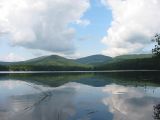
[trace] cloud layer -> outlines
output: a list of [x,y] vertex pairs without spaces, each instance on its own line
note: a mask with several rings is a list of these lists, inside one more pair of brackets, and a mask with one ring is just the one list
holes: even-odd
[[22,46],[27,48],[38,49],[48,51],[63,53],[70,53],[74,52],[74,46],[73,39],[74,41],[75,30],[68,25],[71,23],[77,23],[78,25],[77,21],[81,21],[81,23],[86,23],[86,19],[84,22],[81,18],[89,6],[89,0],[34,0],[0,0],[0,33],[8,33],[9,38],[11,41],[12,45],[17,46]]
[[104,4],[112,10],[113,20],[110,27],[107,31],[107,35],[102,39],[102,42],[107,45],[107,49],[103,51],[104,54],[114,56],[123,54],[132,53],[142,52],[143,49],[149,44],[151,44],[150,41],[151,38],[155,33],[160,32],[160,12],[159,14],[160,8],[160,1],[158,0],[102,0],[103,5]]

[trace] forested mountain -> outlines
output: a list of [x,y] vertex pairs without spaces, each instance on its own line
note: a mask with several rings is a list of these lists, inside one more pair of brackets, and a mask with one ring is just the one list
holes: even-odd
[[76,59],[68,59],[57,55],[45,56],[32,59],[24,61],[18,62],[0,62],[0,70],[3,71],[8,71],[6,70],[13,71],[64,71],[69,70],[73,71],[90,70],[121,70],[148,69],[160,69],[160,62],[159,58],[152,58],[152,55],[150,54],[136,54],[132,55],[125,55],[114,57],[114,58],[102,55],[94,55],[82,58]]
[[[89,65],[85,65],[75,62],[74,60],[65,58],[57,55],[50,55],[52,56],[47,56],[39,57],[34,59],[18,62],[2,62],[0,63],[1,67],[1,68],[3,67],[1,66],[9,68],[7,69],[9,70],[13,70],[13,71],[17,70],[17,71],[21,70],[26,71],[33,71],[31,70],[38,71],[49,71],[62,70],[60,71],[65,70],[87,70],[92,68],[93,67]],[[4,70],[3,69],[0,69],[0,70]]]
[[34,65],[32,64],[37,65],[50,65],[65,66],[73,66],[77,65],[75,66],[82,65],[77,63],[73,60],[69,59],[56,55],[52,55],[50,56],[45,56],[33,59],[18,63],[19,64]]
[[100,65],[94,67],[95,70],[160,70],[160,59],[154,58],[143,58],[139,59],[131,59],[120,61],[113,62]]
[[132,54],[130,55],[122,55],[114,57],[113,61],[115,62],[120,61],[132,59],[139,59],[148,58],[152,58],[152,54]]
[[95,65],[96,64],[100,64],[105,62],[106,63],[110,61],[112,61],[112,57],[101,55],[91,55],[93,56],[89,56],[78,59],[74,60],[78,63],[85,64]]

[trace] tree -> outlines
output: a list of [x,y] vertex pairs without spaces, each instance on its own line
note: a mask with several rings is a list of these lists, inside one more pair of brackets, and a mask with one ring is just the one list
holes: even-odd
[[156,120],[160,120],[160,104],[156,104],[158,105],[153,106],[154,110],[154,113],[153,118]]
[[153,38],[152,41],[155,42],[156,42],[155,48],[152,49],[152,53],[157,57],[160,57],[160,34],[156,34]]

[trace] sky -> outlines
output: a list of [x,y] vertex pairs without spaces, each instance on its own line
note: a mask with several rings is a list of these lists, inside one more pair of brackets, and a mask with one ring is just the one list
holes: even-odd
[[129,54],[150,53],[153,46],[151,39],[156,33],[160,33],[160,0],[0,0],[0,61],[20,61],[42,56],[50,55],[54,54],[69,58],[78,58],[95,54],[101,54],[114,57],[120,55]]

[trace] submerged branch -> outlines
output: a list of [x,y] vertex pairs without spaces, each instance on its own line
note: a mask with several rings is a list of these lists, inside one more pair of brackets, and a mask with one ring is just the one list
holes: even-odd
[[47,91],[47,92],[42,90],[42,89],[37,86],[32,85],[30,84],[26,84],[29,86],[41,92],[41,94],[42,92],[44,96],[33,104],[33,105],[27,107],[22,110],[26,110],[24,111],[29,110],[30,110],[34,107],[40,105],[41,103],[42,102],[46,99],[52,95],[51,92]]

